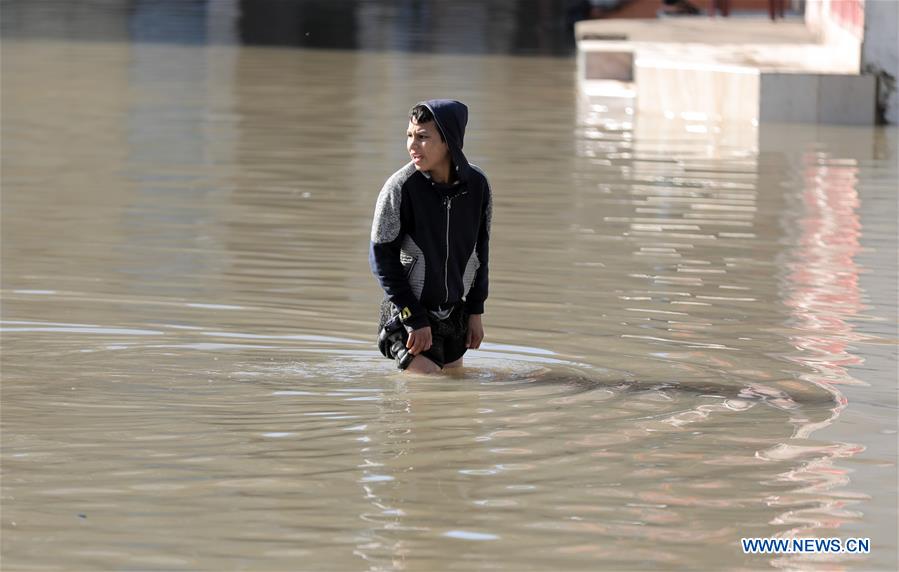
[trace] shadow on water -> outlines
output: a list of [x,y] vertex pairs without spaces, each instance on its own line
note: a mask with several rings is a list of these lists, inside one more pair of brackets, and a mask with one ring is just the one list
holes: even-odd
[[699,397],[713,397],[725,399],[737,399],[754,402],[761,402],[781,410],[790,410],[806,406],[837,406],[838,401],[833,394],[821,388],[796,386],[792,391],[787,391],[774,386],[757,383],[742,386],[720,383],[681,381],[644,382],[638,381],[630,381],[612,382],[591,378],[585,375],[549,370],[526,381],[539,385],[563,386],[569,388],[575,393],[582,393],[602,389],[611,390],[623,395],[643,393],[653,393],[665,396],[677,394]]
[[395,369],[392,362],[384,359],[375,352],[361,349],[347,353],[345,348],[305,348],[300,351],[329,356],[325,360],[315,359],[275,365],[265,365],[247,381],[280,387],[293,385],[304,380],[330,380],[339,384],[365,382],[376,385],[401,379],[414,383],[444,384],[449,388],[464,391],[500,390],[514,392],[539,391],[549,389],[552,397],[581,395],[600,391],[612,394],[618,399],[649,396],[662,400],[711,398],[723,400],[729,410],[742,410],[757,404],[762,404],[784,411],[815,409],[835,413],[842,405],[841,395],[831,388],[797,380],[774,380],[765,382],[731,379],[723,372],[710,370],[700,379],[648,379],[633,371],[613,369],[567,360],[549,350],[519,346],[506,347],[498,344],[485,344],[484,351],[476,354],[466,367],[426,376],[402,373]]

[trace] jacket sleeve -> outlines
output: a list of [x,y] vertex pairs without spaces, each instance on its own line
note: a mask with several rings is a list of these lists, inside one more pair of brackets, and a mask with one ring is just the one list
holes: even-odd
[[491,229],[493,208],[492,191],[485,177],[485,189],[481,220],[476,247],[477,256],[480,263],[470,290],[466,297],[465,308],[469,314],[484,314],[484,303],[488,296],[488,280],[489,242]]
[[403,323],[413,329],[420,328],[429,325],[426,311],[414,294],[405,276],[405,272],[400,260],[400,250],[405,231],[402,200],[402,186],[389,179],[380,192],[373,221],[369,254],[369,261],[371,269],[389,299],[400,311]]

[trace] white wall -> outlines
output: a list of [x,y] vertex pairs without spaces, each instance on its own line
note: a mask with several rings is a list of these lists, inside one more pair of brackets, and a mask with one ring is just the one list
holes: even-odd
[[[833,52],[834,56],[840,58],[842,68],[860,71],[861,59],[861,47],[863,31],[860,26],[854,27],[850,24],[839,19],[834,6],[834,2],[857,2],[865,0],[807,0],[805,4],[805,11],[804,15],[806,26],[817,35],[819,41],[835,48]],[[896,0],[886,0],[892,2]]]

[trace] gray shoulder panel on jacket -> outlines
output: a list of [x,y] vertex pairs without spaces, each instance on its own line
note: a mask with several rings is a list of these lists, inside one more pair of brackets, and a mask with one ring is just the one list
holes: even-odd
[[385,183],[381,190],[377,200],[371,234],[371,242],[376,243],[384,243],[391,242],[396,239],[400,231],[401,225],[400,213],[402,196],[402,186],[416,171],[414,164],[410,162],[391,176]]

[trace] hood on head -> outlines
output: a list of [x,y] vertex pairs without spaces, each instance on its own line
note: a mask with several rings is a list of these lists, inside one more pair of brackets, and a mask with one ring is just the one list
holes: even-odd
[[470,165],[462,151],[465,131],[468,119],[468,109],[466,105],[456,100],[442,99],[426,100],[420,103],[428,108],[434,116],[436,125],[444,137],[449,149],[457,177],[461,180],[467,180]]

